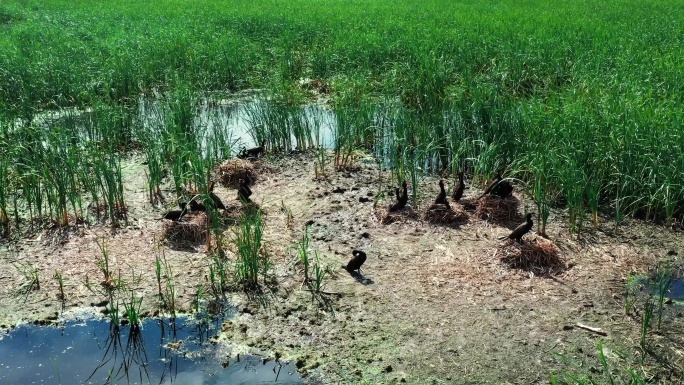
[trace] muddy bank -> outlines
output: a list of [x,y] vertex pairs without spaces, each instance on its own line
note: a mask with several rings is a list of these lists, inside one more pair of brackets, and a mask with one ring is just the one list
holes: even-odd
[[[666,256],[669,249],[684,250],[682,235],[636,221],[629,221],[614,234],[610,220],[578,239],[566,230],[567,219],[560,212],[552,216],[546,232],[560,251],[565,267],[547,276],[508,267],[500,262],[503,241],[496,239],[509,234],[512,224],[479,219],[469,210],[468,219],[456,226],[432,225],[419,215],[384,225],[377,212],[392,201],[383,197],[374,208],[377,195],[388,190],[389,174],[378,171],[372,160],[359,155],[355,171],[328,171],[328,178],[315,178],[313,157],[299,156],[270,160],[270,170],[255,182],[252,199],[265,210],[265,249],[272,258],[274,285],[257,294],[227,293],[238,314],[225,323],[215,342],[228,353],[245,352],[289,359],[314,382],[332,383],[472,383],[548,383],[550,372],[570,369],[553,355],[559,353],[591,367],[598,367],[597,342],[602,338],[612,364],[624,363],[619,354],[634,352],[639,340],[639,321],[624,314],[625,285],[630,274],[645,272],[665,257],[678,261],[679,256]],[[154,264],[162,234],[161,208],[152,208],[147,202],[143,179],[130,172],[126,198],[130,206],[128,227],[113,230],[103,226],[82,226],[57,235],[53,229],[5,246],[0,264],[0,324],[4,327],[37,320],[56,319],[62,310],[55,270],[62,272],[67,290],[65,307],[95,306],[104,310],[106,297],[94,287],[103,280],[98,261],[103,255],[98,243],[106,240],[113,268],[133,291],[146,298],[144,311],[152,315],[159,310]],[[205,285],[210,263],[203,243],[188,251],[164,244],[162,248],[177,289],[177,310],[192,310],[198,287]],[[311,249],[317,250],[330,275],[325,278],[322,297],[314,299],[303,283],[303,272],[293,248],[301,237],[306,224],[310,225]],[[362,269],[366,281],[360,282],[339,266],[347,263],[354,248],[364,250],[369,256]],[[438,193],[437,179],[427,178],[421,182],[419,214]],[[665,319],[667,330],[681,330],[682,311],[673,307]],[[26,272],[36,270],[41,287],[21,290],[29,279]],[[221,187],[215,191],[225,201],[235,200],[235,190]],[[603,329],[607,337],[576,327],[577,322]],[[535,206],[522,195],[519,210]],[[472,186],[465,197],[477,196],[481,190]],[[140,161],[131,161],[133,171]]]

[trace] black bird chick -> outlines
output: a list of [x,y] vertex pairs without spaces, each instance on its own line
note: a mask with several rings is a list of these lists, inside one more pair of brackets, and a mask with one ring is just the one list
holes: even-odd
[[402,192],[400,196],[399,191],[399,189],[395,189],[395,194],[397,198],[397,202],[391,206],[390,205],[389,211],[392,212],[398,211],[404,208],[406,205],[408,201],[407,186],[407,182],[403,180],[402,187]]
[[493,180],[488,186],[480,197],[478,197],[478,200],[485,196],[486,195],[490,194],[492,191],[498,184],[502,179],[501,173],[499,172],[498,172]]
[[241,179],[239,180],[238,195],[238,200],[239,200],[244,203],[248,203],[252,201],[248,198],[252,195],[252,192],[248,185],[248,184],[247,180]]
[[265,154],[265,141],[262,141],[260,146],[248,149],[247,149],[243,147],[242,152],[239,157],[240,158],[242,159],[257,158]]
[[209,192],[208,194],[211,200],[213,201],[214,205],[217,209],[221,209],[226,210],[226,207],[221,200],[217,195],[213,193],[213,191],[215,183],[212,181],[209,188]]
[[349,272],[358,271],[360,275],[360,269],[364,262],[366,261],[367,257],[365,252],[358,250],[353,250],[352,253],[355,256],[348,262],[347,266],[341,266]]
[[198,202],[193,199],[189,202],[190,210],[193,211],[206,211],[206,208],[204,204],[200,202]]
[[458,182],[455,186],[452,195],[452,199],[455,201],[459,201],[463,195],[465,187],[464,178],[464,171],[463,173],[462,171],[458,173]]
[[511,195],[513,191],[513,187],[512,184],[508,181],[506,180],[502,180],[492,189],[491,194],[497,196],[501,198],[506,198]]
[[181,208],[181,210],[171,210],[165,213],[160,219],[167,219],[175,221],[178,220],[183,217],[186,213],[186,203],[182,202],[178,204]]
[[443,180],[440,180],[439,184],[440,188],[440,192],[437,197],[435,201],[436,204],[443,204],[448,205],[446,198],[447,198],[447,194],[445,189]]
[[526,222],[520,225],[508,236],[499,238],[499,240],[509,239],[517,241],[518,243],[522,243],[522,237],[531,230],[533,226],[532,213],[528,213],[526,216]]

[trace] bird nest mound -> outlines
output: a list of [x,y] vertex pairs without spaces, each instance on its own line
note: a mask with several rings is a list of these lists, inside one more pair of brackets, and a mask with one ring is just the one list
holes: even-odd
[[519,213],[520,200],[513,195],[506,198],[502,198],[495,196],[491,196],[487,195],[478,200],[477,199],[475,213],[476,217],[497,222],[512,221],[518,221],[522,218],[520,212]]
[[408,205],[407,206],[397,211],[391,212],[388,207],[376,207],[374,213],[376,217],[380,222],[380,223],[385,225],[397,222],[406,222],[419,219],[419,214]]
[[455,226],[460,225],[468,221],[468,214],[466,213],[461,205],[451,205],[448,207],[442,204],[432,204],[427,209],[424,215],[424,219],[430,223]]
[[260,170],[264,167],[261,161],[251,162],[252,161],[236,158],[227,160],[220,164],[217,168],[217,174],[221,185],[225,187],[238,188],[240,179],[247,180],[251,186],[256,180]]
[[177,221],[165,220],[163,226],[163,234],[164,238],[171,242],[178,244],[185,244],[190,243],[195,244],[203,242],[206,240],[206,214],[202,212],[195,214],[186,216],[184,220]]
[[533,272],[540,275],[558,273],[566,269],[566,263],[560,254],[560,250],[551,241],[537,237],[529,241],[524,241],[521,245],[510,240],[500,247],[497,252],[500,256],[501,262],[508,267]]

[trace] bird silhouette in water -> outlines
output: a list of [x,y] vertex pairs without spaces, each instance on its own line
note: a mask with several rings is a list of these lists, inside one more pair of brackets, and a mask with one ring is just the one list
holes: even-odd
[[248,181],[244,179],[240,179],[239,181],[238,194],[237,199],[244,203],[250,203],[251,201],[250,197],[252,193],[251,189],[249,188]]
[[403,193],[399,194],[399,189],[395,189],[395,194],[397,198],[397,202],[391,206],[390,207],[389,211],[392,212],[398,211],[404,208],[406,205],[408,201],[407,186],[407,182],[403,180],[402,185],[402,192]]
[[458,173],[458,182],[455,186],[452,195],[452,199],[455,201],[459,201],[463,195],[465,187],[464,178],[464,172],[462,171]]
[[213,193],[213,191],[215,183],[212,181],[209,187],[209,191],[208,194],[214,205],[217,209],[221,209],[226,210],[226,207],[221,200],[217,195]]
[[509,239],[514,240],[519,243],[522,243],[522,237],[531,230],[533,226],[533,222],[532,217],[533,213],[528,213],[526,216],[526,222],[520,225],[515,229],[514,229],[510,235],[503,237],[499,238],[499,240]]
[[367,257],[365,252],[358,250],[353,250],[352,253],[354,257],[350,260],[346,266],[341,266],[343,268],[351,273],[357,271],[360,275],[360,269],[364,262],[366,261]]
[[187,213],[186,207],[187,209],[185,201],[178,204],[181,208],[181,210],[171,210],[167,212],[160,218],[158,219],[168,219],[174,221],[176,221],[180,219]]
[[490,183],[483,193],[479,198],[478,196],[478,200],[480,199],[486,195],[490,194],[492,191],[502,179],[501,173],[497,172],[495,177]]

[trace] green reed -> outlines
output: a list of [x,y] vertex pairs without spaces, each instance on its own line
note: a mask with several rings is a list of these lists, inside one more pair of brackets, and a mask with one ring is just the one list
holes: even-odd
[[263,249],[263,229],[262,214],[260,210],[246,210],[240,220],[240,225],[235,231],[235,237],[233,241],[237,249],[238,256],[238,260],[236,264],[236,280],[246,288],[252,288],[258,284],[258,278],[260,275],[265,277],[268,273],[270,268],[270,261],[268,256]]

